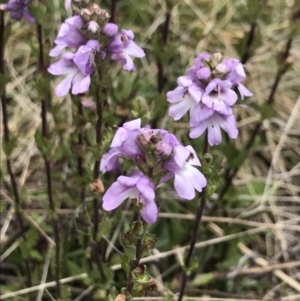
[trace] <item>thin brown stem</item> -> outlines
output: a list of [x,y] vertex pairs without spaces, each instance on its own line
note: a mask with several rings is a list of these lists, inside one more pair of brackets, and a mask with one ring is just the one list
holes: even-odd
[[[183,297],[187,281],[189,276],[187,272],[190,267],[192,257],[194,249],[197,239],[201,222],[205,207],[206,201],[206,190],[205,188],[202,190],[201,201],[197,211],[194,225],[192,235],[190,242],[190,244],[187,255],[185,259],[185,269],[183,272],[181,280],[179,296],[177,300],[181,301]],[[206,129],[203,150],[203,157],[208,151],[208,133]]]
[[[47,179],[47,191],[50,209],[52,213],[52,217],[51,219],[54,235],[56,255],[55,256],[55,271],[56,289],[57,297],[60,298],[60,264],[60,242],[59,229],[56,216],[56,210],[53,198],[52,184],[51,173],[51,169],[50,162],[45,154],[43,154],[45,166],[46,175]],[[39,47],[38,70],[42,76],[45,70],[44,54],[43,39],[43,30],[41,25],[37,23],[37,36]],[[48,136],[47,115],[47,100],[42,98],[41,104],[42,108],[41,112],[42,124],[42,133],[43,139],[47,140]]]
[[250,57],[251,49],[252,43],[253,45],[254,40],[256,25],[258,23],[252,21],[250,29],[248,36],[247,42],[246,43],[245,48],[241,61],[242,64],[246,64],[246,63]]
[[116,18],[116,8],[117,0],[111,0],[110,11],[110,22],[114,23]]
[[[10,137],[8,123],[7,105],[6,90],[6,86],[4,82],[5,70],[4,50],[5,44],[4,38],[5,34],[5,30],[4,11],[0,11],[0,74],[1,80],[0,84],[1,90],[0,92],[1,96],[2,111],[3,117],[4,139],[6,144],[10,144]],[[20,212],[21,201],[20,198],[16,179],[12,168],[11,161],[7,154],[6,162],[7,170],[10,177],[11,181],[12,194],[14,195],[15,203],[16,215],[21,231],[24,242],[26,238],[25,234],[26,230],[24,223],[23,218]],[[30,286],[32,285],[32,280],[30,268],[28,260],[24,260],[26,270],[28,278],[27,284]],[[20,251],[22,256],[22,252]]]
[[[158,92],[161,93],[166,83],[166,78],[164,72],[163,64],[161,60],[162,59],[158,59],[157,64],[158,71],[158,75],[157,79],[158,83],[157,89],[158,87]],[[166,45],[168,38],[169,29],[171,17],[171,14],[168,10],[165,15],[165,22],[163,27],[162,30],[161,49],[162,48]]]
[[[83,117],[83,107],[79,99],[78,102],[78,114],[80,121],[79,119],[78,130],[79,130],[78,137],[79,154],[77,158],[78,174],[82,181],[84,174],[83,160],[82,156],[83,140],[84,140],[83,133],[81,127],[81,120]],[[85,203],[85,188],[82,182],[81,185],[80,199],[83,204]]]
[[[100,223],[99,212],[99,200],[96,196],[93,200],[94,214],[93,223],[94,221],[93,233],[94,249],[94,253],[96,262],[98,269],[103,281],[106,281],[106,277],[103,268],[103,264],[102,259],[99,253],[98,239],[99,221]],[[96,132],[96,145],[100,147],[102,140],[102,102],[100,98],[100,92],[98,88],[96,103],[96,111],[98,118],[95,128]],[[98,180],[100,173],[100,158],[99,158],[95,161],[94,170],[94,180]]]

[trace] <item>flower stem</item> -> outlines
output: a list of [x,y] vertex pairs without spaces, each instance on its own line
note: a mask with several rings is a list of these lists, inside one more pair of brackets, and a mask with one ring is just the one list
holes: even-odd
[[[132,293],[131,292],[133,288],[132,275],[132,271],[138,266],[142,256],[142,246],[143,238],[141,238],[139,239],[137,239],[136,250],[136,256],[135,260],[131,260],[130,270],[129,274],[127,278],[127,282],[126,289],[128,293]],[[143,222],[144,232],[143,237],[144,237],[146,229],[145,231],[145,228],[146,224],[147,223]],[[141,216],[139,214],[139,220],[141,220]]]
[[252,22],[251,25],[250,30],[249,32],[247,41],[245,46],[245,50],[242,57],[241,62],[242,64],[246,64],[246,63],[250,57],[250,53],[251,47],[254,41],[255,31],[257,23],[256,22]]
[[[4,79],[5,73],[5,68],[4,51],[5,43],[4,38],[5,34],[5,30],[4,11],[0,11],[0,81],[1,92],[0,90],[2,109],[3,119],[4,137],[5,143],[8,144],[10,143],[10,138],[8,122],[7,105],[6,91],[5,78]],[[7,168],[11,181],[11,186],[15,201],[15,207],[17,219],[19,224],[22,235],[24,241],[26,241],[26,237],[25,234],[26,230],[24,224],[23,218],[20,211],[21,203],[20,197],[19,195],[17,183],[14,173],[12,169],[11,160],[7,154],[6,161]],[[28,260],[24,260],[26,271],[28,276],[28,280],[27,285],[30,286],[32,285],[32,280],[31,273]],[[23,256],[21,250],[20,250],[22,258]]]
[[[166,77],[165,77],[163,65],[161,59],[158,59],[157,64],[158,71],[157,84],[158,92],[161,93],[166,83]],[[169,29],[171,17],[171,15],[170,11],[167,11],[165,15],[165,22],[163,27],[162,30],[161,49],[162,48],[166,45],[168,38]]]
[[[50,162],[45,154],[43,155],[44,159],[45,167],[47,179],[47,191],[49,203],[50,211],[51,209],[52,215],[51,220],[54,234],[55,244],[55,271],[56,289],[57,297],[60,298],[60,254],[60,242],[59,229],[57,221],[56,210],[53,198],[52,186],[51,171]],[[39,52],[38,69],[41,75],[43,75],[45,68],[44,56],[43,37],[43,32],[41,24],[37,24],[37,36],[39,47]],[[44,97],[41,102],[42,109],[41,113],[42,121],[42,134],[45,141],[48,137],[47,114],[47,101]]]
[[141,260],[142,250],[142,239],[137,239],[136,252],[136,259],[131,261],[131,265],[130,272],[127,279],[127,284],[126,288],[128,293],[131,293],[132,289],[133,289],[132,276],[131,274],[134,269],[139,265],[139,261]]
[[[239,170],[240,166],[238,166],[232,170],[228,169],[225,172],[225,183],[219,195],[219,201],[221,201],[227,192],[231,185],[233,179]],[[278,87],[280,81],[284,73],[283,69],[279,67],[278,68],[269,96],[267,100],[267,105],[271,105],[274,101],[274,97]],[[245,147],[245,151],[246,151],[250,150],[254,142],[257,135],[258,135],[262,125],[262,121],[260,121],[255,127]],[[283,65],[289,55],[290,50],[292,45],[292,37],[290,37],[287,42],[283,53],[281,58],[283,63]]]
[[[192,235],[190,242],[190,247],[189,245],[188,253],[185,259],[185,269],[183,272],[181,280],[179,296],[177,300],[177,301],[181,301],[183,297],[186,285],[188,278],[188,274],[187,272],[190,267],[192,255],[193,255],[194,248],[196,243],[203,214],[205,208],[206,200],[206,191],[205,186],[202,191],[201,199],[200,204],[197,211],[194,225]],[[208,132],[206,129],[203,148],[203,154],[202,158],[208,151]]]
[[[99,253],[99,248],[97,240],[98,240],[99,220],[99,200],[96,196],[93,200],[94,211],[94,215],[93,222],[94,222],[93,233],[94,253],[97,266],[100,274],[102,278],[103,282],[106,281],[106,277],[103,268],[103,264],[102,259]],[[96,101],[96,111],[98,118],[95,128],[96,134],[96,146],[100,146],[102,139],[102,102],[100,98],[100,92],[98,88],[97,90]],[[98,180],[100,173],[100,158],[99,158],[95,161],[94,170],[94,180]],[[100,74],[99,72],[99,76],[100,78]]]
[[111,0],[110,11],[110,18],[109,22],[115,23],[113,22],[115,22],[116,12],[116,8],[117,0]]
[[[81,129],[81,125],[80,124],[78,125],[79,129],[78,138],[79,154],[77,158],[78,174],[82,181],[84,174],[83,161],[82,156],[83,138],[83,133]],[[80,117],[79,123],[81,122],[81,118],[83,118],[83,107],[80,101],[80,99],[78,99],[78,113],[79,119]],[[80,198],[83,205],[85,202],[85,188],[83,184],[81,183],[82,189],[81,187]]]

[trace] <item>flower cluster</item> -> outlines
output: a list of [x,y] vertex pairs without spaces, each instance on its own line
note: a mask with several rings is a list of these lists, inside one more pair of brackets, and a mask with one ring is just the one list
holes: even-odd
[[35,20],[35,19],[31,13],[28,6],[29,6],[30,0],[9,0],[7,4],[0,4],[0,10],[5,10],[10,11],[11,17],[13,19],[19,21],[24,17],[29,23],[33,23]]
[[174,135],[165,130],[159,129],[141,128],[141,120],[137,119],[126,123],[122,127],[118,128],[112,141],[109,151],[103,155],[100,168],[102,172],[105,172],[120,168],[118,158],[124,156],[132,159],[140,170],[134,172],[129,176],[120,176],[117,180],[106,192],[103,198],[103,209],[108,211],[117,208],[122,202],[128,198],[135,199],[141,210],[141,214],[144,220],[148,223],[153,223],[157,220],[158,210],[155,200],[155,189],[161,184],[174,177],[174,186],[177,193],[180,197],[190,200],[195,197],[195,190],[201,192],[206,185],[206,177],[194,166],[201,166],[200,162],[194,150],[191,146],[183,146]]
[[201,53],[195,60],[193,65],[188,71],[188,75],[179,77],[177,81],[178,87],[167,93],[167,100],[172,104],[169,110],[169,115],[175,120],[181,119],[185,113],[190,112],[190,138],[194,139],[202,135],[207,128],[208,132],[208,143],[211,145],[219,145],[222,141],[221,128],[228,133],[229,137],[233,139],[237,138],[238,132],[236,125],[235,118],[232,111],[232,106],[236,103],[238,96],[234,89],[236,87],[242,98],[252,96],[252,93],[241,83],[246,77],[243,65],[236,59],[224,59],[220,53],[215,53],[211,55],[207,53]]
[[[108,15],[106,11],[100,8],[100,6],[94,3],[87,8],[81,10],[80,14],[69,18],[62,24],[57,37],[54,42],[55,46],[50,52],[49,56],[56,57],[66,48],[75,48],[76,52],[67,52],[57,61],[50,65],[48,72],[54,75],[65,75],[65,77],[56,88],[55,92],[57,96],[65,96],[71,88],[71,93],[76,95],[88,91],[91,83],[91,76],[95,71],[95,61],[102,61],[108,57],[113,61],[117,61],[122,65],[124,70],[129,71],[136,69],[130,56],[142,58],[146,53],[133,41],[134,37],[132,30],[123,30],[118,34],[118,25],[111,23],[107,23]],[[70,7],[70,1],[66,1],[66,6]]]

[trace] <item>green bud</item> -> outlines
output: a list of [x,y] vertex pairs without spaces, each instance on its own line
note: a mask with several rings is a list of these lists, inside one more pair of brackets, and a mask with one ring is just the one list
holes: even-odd
[[146,163],[149,168],[152,169],[155,167],[156,163],[156,159],[153,153],[146,153]]
[[131,225],[131,232],[136,239],[141,238],[143,237],[144,231],[143,222],[141,221],[134,221]]
[[222,53],[218,52],[214,52],[216,53],[213,53],[211,57],[212,57],[212,64],[215,65],[213,68],[218,65],[218,64],[222,62],[223,58],[223,57]]
[[144,285],[139,284],[135,284],[132,291],[132,295],[135,297],[143,297],[145,293],[146,290],[145,289],[143,286]]
[[143,256],[147,256],[155,247],[155,246],[157,239],[155,235],[150,233],[149,233],[144,236],[144,237],[142,245],[142,252]]

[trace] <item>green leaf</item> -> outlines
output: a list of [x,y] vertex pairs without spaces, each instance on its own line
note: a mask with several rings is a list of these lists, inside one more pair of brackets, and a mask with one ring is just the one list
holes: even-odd
[[214,279],[214,274],[212,273],[206,273],[208,274],[203,274],[200,276],[195,278],[192,282],[192,283],[194,286],[198,286],[205,285],[210,282]]

